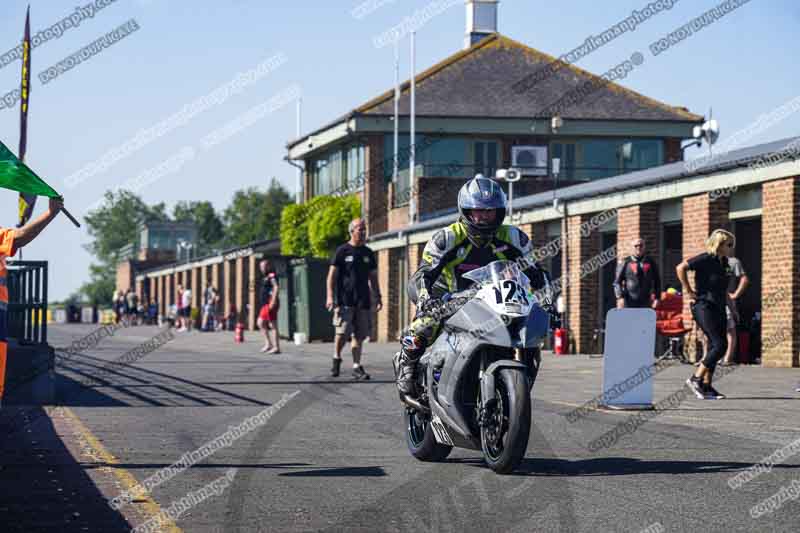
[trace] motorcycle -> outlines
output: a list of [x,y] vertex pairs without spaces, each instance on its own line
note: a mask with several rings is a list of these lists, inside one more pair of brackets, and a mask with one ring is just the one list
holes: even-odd
[[549,329],[550,315],[544,308],[551,299],[549,280],[545,272],[543,294],[534,294],[529,279],[513,261],[500,260],[466,273],[463,277],[473,282],[472,288],[452,295],[447,305],[461,305],[443,324],[443,332],[420,359],[417,374],[418,398],[400,397],[406,407],[404,414],[407,445],[412,456],[422,461],[440,461],[446,458],[454,447],[482,450],[485,462],[495,473],[508,474],[519,465],[527,450],[531,420],[531,391],[541,363],[541,347]]

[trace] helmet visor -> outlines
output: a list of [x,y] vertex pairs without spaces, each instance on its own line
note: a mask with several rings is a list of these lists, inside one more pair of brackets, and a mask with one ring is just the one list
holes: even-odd
[[496,225],[497,213],[497,209],[464,209],[464,215],[474,224],[479,227],[490,227]]

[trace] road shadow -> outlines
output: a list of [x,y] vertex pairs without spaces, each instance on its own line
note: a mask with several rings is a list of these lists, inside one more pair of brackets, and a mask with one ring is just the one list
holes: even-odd
[[800,401],[800,393],[798,393],[798,396],[788,397],[767,396],[759,397],[738,397],[740,396],[732,397],[728,396],[724,401],[727,403],[732,401],[747,400],[789,400]]
[[361,384],[365,385],[374,384],[394,384],[396,380],[374,380],[376,379],[365,380],[345,379],[335,378],[325,379],[286,381],[242,381],[220,382],[201,382],[202,384],[211,385],[311,385],[322,384],[329,385],[338,383],[347,384]]
[[[662,461],[640,460],[635,458],[616,457],[577,460],[525,458],[517,470],[518,475],[540,476],[549,477],[621,476],[647,474],[701,474],[735,472],[751,467],[753,463],[745,462],[698,461]],[[790,465],[782,464],[773,468],[799,469],[800,465]]]
[[[256,464],[234,463],[198,463],[190,466],[186,470],[201,469],[213,469],[232,468],[241,470],[250,469],[281,469],[313,467],[315,465],[308,463],[268,463]],[[111,464],[103,462],[94,462],[90,463],[80,463],[88,469],[109,467],[114,468],[121,468],[126,470],[153,469],[161,469],[171,467],[176,463],[117,463]]]
[[[137,404],[159,407],[192,406],[214,407],[221,406],[258,406],[267,407],[273,404],[196,381],[165,373],[130,365],[113,365],[109,361],[84,354],[75,354],[69,362],[59,364],[57,368],[57,397],[61,405],[80,406],[126,406]],[[126,395],[130,401],[116,400],[96,391],[94,387],[105,387]],[[135,389],[148,389],[141,393]]]
[[294,477],[379,477],[388,475],[382,467],[372,466],[370,467],[350,467],[332,468],[313,470],[298,472],[291,472],[278,474],[279,476]]
[[[0,524],[3,532],[63,531],[81,531],[128,532],[133,526],[119,513],[108,506],[106,498],[87,474],[88,467],[75,459],[56,432],[51,420],[41,407],[4,407],[0,417],[0,430],[3,436],[0,440]],[[19,418],[29,421],[23,431],[17,431],[10,435],[1,430],[11,423],[10,418]]]

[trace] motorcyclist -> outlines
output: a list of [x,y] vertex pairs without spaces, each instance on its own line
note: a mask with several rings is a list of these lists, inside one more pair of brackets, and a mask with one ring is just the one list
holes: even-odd
[[459,220],[435,233],[424,248],[420,266],[410,279],[408,290],[410,299],[415,303],[417,311],[402,340],[402,347],[395,359],[397,386],[401,396],[416,397],[416,364],[427,348],[438,336],[442,320],[453,314],[457,309],[442,312],[451,293],[467,289],[473,283],[462,275],[497,260],[516,261],[530,280],[534,290],[543,288],[547,282],[546,272],[533,261],[531,243],[525,232],[514,226],[502,224],[507,212],[506,194],[496,182],[479,174],[461,188],[458,195]]

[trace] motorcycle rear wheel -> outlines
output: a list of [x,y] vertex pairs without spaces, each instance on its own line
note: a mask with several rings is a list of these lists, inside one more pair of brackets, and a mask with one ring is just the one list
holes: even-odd
[[499,474],[510,474],[520,463],[526,452],[529,438],[531,421],[531,410],[530,391],[525,374],[517,369],[501,368],[496,375],[496,391],[497,405],[492,415],[495,419],[494,428],[484,424],[481,429],[481,443],[485,461],[492,470]]
[[441,444],[436,441],[433,431],[429,423],[425,418],[416,411],[412,409],[405,409],[404,416],[406,431],[406,440],[408,448],[412,456],[419,460],[435,462],[444,460],[449,455],[452,450],[452,446]]

